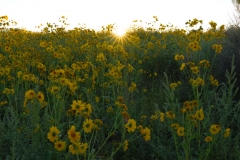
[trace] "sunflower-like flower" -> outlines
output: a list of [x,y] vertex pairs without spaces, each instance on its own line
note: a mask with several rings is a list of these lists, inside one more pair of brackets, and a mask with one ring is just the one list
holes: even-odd
[[177,132],[178,136],[184,136],[184,127],[178,127]]
[[200,121],[204,119],[204,113],[202,108],[199,109],[201,110],[196,111],[195,116],[194,114],[195,118],[196,119]]
[[87,148],[88,148],[88,144],[87,143],[83,143],[77,142],[79,143],[76,143],[69,145],[69,150],[73,155],[78,154],[84,154],[85,156],[86,152]]
[[175,117],[175,115],[171,109],[170,111],[166,112],[167,117],[170,119],[174,119]]
[[60,151],[64,150],[66,146],[66,142],[63,142],[61,139],[60,141],[56,141],[54,144],[55,149],[59,151]]
[[47,138],[52,142],[57,141],[58,140],[58,136],[60,132],[57,127],[53,126],[50,128],[50,130],[47,135]]
[[72,125],[70,129],[69,129],[67,133],[68,135],[69,140],[73,143],[79,142],[80,140],[80,136],[81,138],[80,132],[76,132],[75,130],[75,126]]
[[25,99],[32,99],[36,97],[36,94],[34,90],[28,90],[25,94]]
[[86,151],[88,147],[88,144],[86,143],[80,143],[80,145],[78,147],[78,153],[82,154],[86,154]]
[[164,118],[165,114],[162,112],[160,112],[160,121],[163,122],[164,122]]
[[128,143],[129,145],[128,140],[125,140],[123,143],[123,149],[125,152],[128,148]]
[[212,137],[211,136],[207,136],[204,140],[206,141],[204,142],[208,142],[212,141]]
[[230,133],[230,128],[226,128],[228,129],[225,129],[224,134],[224,138],[225,138],[229,137]]
[[41,104],[44,100],[44,95],[40,90],[37,95],[37,97],[40,103],[41,101]]
[[128,132],[134,132],[136,128],[136,121],[133,119],[129,119],[127,123],[126,125],[125,123],[125,128],[126,128]]
[[151,130],[147,127],[143,129],[142,130],[141,132],[145,141],[149,141],[151,137]]
[[88,133],[92,131],[94,124],[92,119],[86,119],[85,123],[84,121],[83,124],[83,129],[85,133]]
[[69,144],[69,150],[71,153],[71,154],[75,155],[77,153],[77,149],[75,145],[71,144],[70,146]]
[[212,125],[211,125],[210,129],[210,133],[213,135],[218,134],[221,129],[220,125],[214,124]]
[[176,131],[179,127],[179,124],[177,123],[173,123],[172,125],[171,123],[171,128],[175,129]]

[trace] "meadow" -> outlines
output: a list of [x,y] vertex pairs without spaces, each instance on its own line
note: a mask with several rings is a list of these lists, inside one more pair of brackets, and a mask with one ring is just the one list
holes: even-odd
[[118,36],[112,32],[115,26],[111,24],[104,26],[101,31],[97,31],[83,27],[66,30],[67,22],[64,16],[60,18],[60,24],[50,23],[40,26],[41,32],[33,32],[12,27],[15,22],[10,20],[5,16],[0,16],[0,23],[0,159],[15,160],[45,160],[80,159],[99,160],[114,159],[143,160],[147,159],[154,160],[167,160],[171,159],[186,160],[229,159],[234,160],[240,158],[240,108],[238,87],[239,83],[237,79],[240,70],[237,66],[238,55],[233,53],[233,43],[229,41],[228,31],[240,32],[233,28],[227,30],[224,25],[218,25],[213,21],[209,22],[209,30],[203,30],[201,26],[203,22],[197,19],[189,20],[185,29],[179,29],[169,25],[162,24],[157,28],[155,27],[158,21],[157,17],[153,16],[153,22],[149,23],[149,27],[143,27],[134,25],[122,36]]

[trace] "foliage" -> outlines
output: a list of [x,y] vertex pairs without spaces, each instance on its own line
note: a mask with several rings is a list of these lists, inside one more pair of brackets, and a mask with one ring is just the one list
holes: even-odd
[[161,24],[159,29],[154,28],[157,24],[158,18],[154,16],[154,21],[146,28],[136,25],[128,30],[124,36],[119,37],[114,34],[114,25],[104,26],[101,31],[90,30],[84,27],[66,30],[67,21],[64,16],[60,18],[61,24],[48,24],[44,26],[39,26],[42,32],[33,32],[12,28],[7,16],[1,16],[0,23],[4,26],[0,32],[0,90],[1,94],[0,103],[0,148],[0,159],[223,159],[236,159],[240,156],[239,147],[239,103],[236,98],[238,91],[236,77],[237,77],[235,63],[237,56],[233,56],[225,51],[231,48],[227,40],[225,29],[223,25],[218,27],[214,21],[209,22],[210,28],[203,32],[201,20],[194,19],[186,22],[187,30],[174,28],[170,26]]

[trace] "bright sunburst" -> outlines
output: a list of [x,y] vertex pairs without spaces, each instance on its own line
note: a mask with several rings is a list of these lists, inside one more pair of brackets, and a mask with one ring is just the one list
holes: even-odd
[[121,37],[123,37],[125,35],[126,31],[122,28],[116,28],[113,32],[116,36]]
[[114,28],[114,29],[112,33],[113,33],[113,37],[112,38],[114,42],[115,43],[119,43],[123,45],[124,41],[125,42],[127,35],[127,30],[126,30],[123,28],[118,27]]

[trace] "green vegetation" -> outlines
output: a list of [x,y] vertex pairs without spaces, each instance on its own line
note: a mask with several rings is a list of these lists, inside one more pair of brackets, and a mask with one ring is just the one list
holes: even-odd
[[[85,28],[77,28],[68,31],[65,29],[66,21],[65,17],[61,17],[62,25],[49,24],[43,26],[41,32],[32,32],[20,29],[13,29],[7,16],[1,16],[0,21],[1,27],[0,36],[0,114],[0,159],[42,159],[46,160],[55,159],[151,159],[217,159],[238,159],[240,152],[239,148],[240,140],[240,108],[238,88],[239,66],[236,62],[239,58],[232,46],[238,46],[239,29],[232,27],[226,30],[224,25],[218,27],[214,21],[209,22],[210,28],[203,32],[201,20],[194,19],[187,22],[188,30],[178,29],[162,24],[158,29],[149,27],[145,28],[135,26],[128,30],[122,38],[113,34],[114,25],[108,25],[99,32]],[[154,22],[148,26],[155,26],[158,17],[154,16]]]

